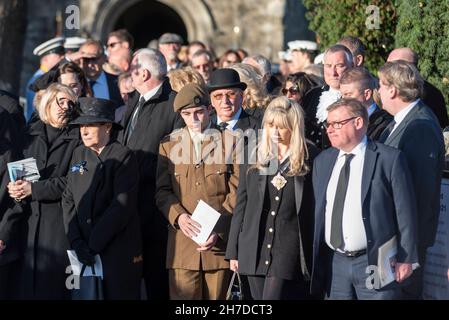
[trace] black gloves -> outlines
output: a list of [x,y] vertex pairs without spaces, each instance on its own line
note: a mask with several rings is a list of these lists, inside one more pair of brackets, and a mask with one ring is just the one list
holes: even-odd
[[95,256],[86,243],[82,240],[77,240],[72,243],[72,247],[75,251],[80,262],[88,266],[91,266],[95,264]]

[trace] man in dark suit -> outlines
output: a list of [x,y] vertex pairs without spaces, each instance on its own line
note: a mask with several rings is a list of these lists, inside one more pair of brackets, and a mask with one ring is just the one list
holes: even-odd
[[[211,114],[211,123],[216,126],[221,130],[230,130],[239,137],[243,137],[243,144],[237,143],[235,148],[236,150],[236,161],[239,163],[246,161],[253,163],[255,153],[251,152],[256,145],[257,132],[260,128],[262,118],[256,118],[246,112],[243,108],[243,93],[247,86],[245,83],[240,81],[239,74],[235,70],[227,68],[214,70],[211,75],[208,90],[210,94],[210,100],[213,107]],[[243,294],[247,300],[251,300],[251,294],[246,276],[242,276],[243,286]]]
[[118,80],[117,76],[105,72],[102,68],[105,58],[103,47],[100,42],[90,39],[89,39],[80,47],[79,52],[80,57],[79,61],[75,61],[83,70],[88,80],[93,93],[94,97],[106,99],[113,101],[116,107],[123,105],[123,101],[121,97],[118,85]]
[[321,152],[314,162],[313,184],[316,203],[315,212],[314,257],[311,289],[314,294],[326,292],[329,299],[398,299],[398,284],[394,283],[384,286],[379,276],[382,265],[378,264],[379,249],[387,243],[396,241],[391,247],[397,251],[392,273],[396,282],[402,282],[412,274],[412,264],[417,262],[416,243],[416,204],[410,176],[404,156],[398,150],[367,139],[368,114],[366,108],[359,102],[353,99],[343,99],[328,107],[327,132],[333,147]]
[[135,53],[131,65],[131,78],[137,94],[130,99],[122,121],[123,129],[119,136],[119,140],[136,154],[139,166],[139,187],[138,206],[141,218],[143,242],[144,272],[148,298],[153,299],[168,299],[168,278],[165,266],[167,239],[167,224],[164,217],[158,211],[155,203],[156,173],[160,141],[175,129],[185,125],[180,116],[173,111],[173,103],[176,93],[172,90],[166,75],[166,61],[159,51],[152,49],[141,49]]
[[373,98],[373,93],[376,86],[374,79],[366,68],[362,67],[357,67],[355,68],[350,68],[343,72],[340,81],[340,92],[344,98],[352,98],[358,100],[367,109],[369,117],[369,122],[367,132],[367,136],[372,140],[378,140],[379,136],[391,121],[394,118],[387,112],[379,108],[376,104]]
[[210,95],[212,105],[215,109],[211,114],[211,119],[212,123],[223,129],[234,131],[238,129],[245,131],[248,129],[256,130],[260,128],[260,120],[257,119],[251,116],[242,108],[243,100],[243,92],[246,88],[246,84],[240,81],[239,74],[234,70],[225,68],[216,70],[211,74],[210,81],[208,88]]
[[[440,192],[445,150],[442,133],[435,115],[419,98],[421,95],[423,80],[414,65],[404,61],[386,62],[379,70],[380,87],[379,92],[384,109],[394,116],[394,120],[381,136],[379,141],[403,151],[405,155],[412,174],[412,182],[417,198],[418,214],[418,252],[420,265],[424,267],[427,248],[433,245],[435,239],[440,209]],[[422,298],[422,267],[411,280],[412,284],[403,290],[406,298],[417,299]]]
[[[439,89],[424,79],[422,98],[423,103],[427,106],[433,111],[437,118],[439,122],[440,127],[444,129],[445,127],[449,126],[449,119],[445,103],[444,97]],[[412,64],[416,67],[418,66],[419,57],[412,49],[408,48],[397,48],[392,51],[389,55],[387,61],[390,62],[401,60],[408,62]]]
[[329,142],[325,133],[324,123],[327,116],[327,112],[326,108],[331,104],[341,98],[341,94],[339,90],[339,83],[342,73],[347,69],[353,67],[353,59],[351,51],[346,47],[342,45],[334,45],[327,49],[324,56],[324,78],[326,85],[322,87],[316,87],[309,91],[305,96],[302,103],[306,116],[306,137],[316,144],[316,146],[322,149],[329,147]]

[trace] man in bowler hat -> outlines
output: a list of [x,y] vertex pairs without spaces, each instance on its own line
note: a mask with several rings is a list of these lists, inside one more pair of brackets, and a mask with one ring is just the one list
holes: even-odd
[[212,72],[208,88],[212,105],[215,109],[211,116],[211,121],[222,130],[224,129],[233,131],[239,129],[243,131],[250,129],[256,130],[260,128],[260,124],[259,120],[249,115],[243,108],[243,93],[246,88],[246,84],[240,81],[239,73],[232,69],[222,68]]

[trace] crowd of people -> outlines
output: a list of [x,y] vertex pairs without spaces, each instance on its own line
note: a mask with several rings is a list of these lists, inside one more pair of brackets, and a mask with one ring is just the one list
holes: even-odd
[[[418,57],[409,47],[392,50],[385,65],[373,74],[363,66],[366,53],[360,39],[348,36],[319,53],[316,42],[301,40],[289,42],[287,52],[279,52],[279,70],[275,71],[270,60],[257,53],[250,55],[244,50],[227,50],[218,58],[212,48],[197,40],[186,45],[178,34],[166,33],[146,48],[134,49],[133,36],[123,29],[110,32],[106,43],[84,38],[53,38],[33,50],[40,58],[40,67],[27,84],[27,103],[24,110],[12,94],[0,92],[0,155],[1,159],[0,212],[0,299],[71,299],[71,289],[67,287],[68,250],[74,250],[81,265],[94,266],[97,254],[102,259],[104,299],[199,300],[224,299],[233,271],[241,274],[245,300],[324,299],[422,299],[426,250],[434,244],[440,210],[440,190],[446,151],[442,131],[449,123],[444,98],[437,88],[424,80],[417,69]],[[202,200],[221,215],[204,244],[193,241],[203,227],[191,216]],[[11,181],[6,163],[34,157],[41,178],[32,183],[24,177]],[[392,283],[379,284],[379,255],[388,244],[393,248]]]

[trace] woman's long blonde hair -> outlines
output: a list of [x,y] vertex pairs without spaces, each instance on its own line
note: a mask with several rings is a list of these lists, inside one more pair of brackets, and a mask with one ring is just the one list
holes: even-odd
[[256,167],[261,170],[266,167],[268,162],[274,159],[278,151],[272,149],[277,146],[273,144],[265,129],[267,124],[274,124],[282,128],[286,128],[291,132],[291,136],[289,148],[290,153],[289,157],[290,165],[288,175],[293,176],[301,176],[308,173],[309,168],[306,162],[309,156],[306,143],[304,114],[300,105],[296,102],[285,97],[281,96],[272,100],[266,109],[262,123],[263,134],[258,146],[258,154]]

